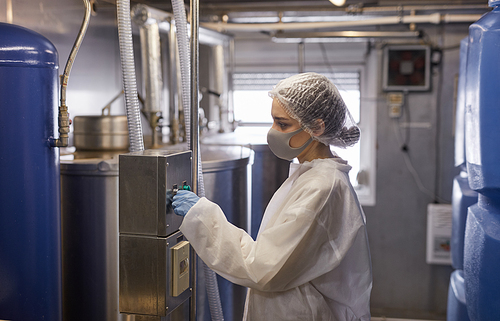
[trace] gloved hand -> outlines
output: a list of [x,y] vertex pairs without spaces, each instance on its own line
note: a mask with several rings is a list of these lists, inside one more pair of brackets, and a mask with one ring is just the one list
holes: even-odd
[[167,212],[170,206],[171,207],[172,207],[173,199],[173,191],[169,189],[168,191],[167,189],[166,196],[166,202]]
[[175,196],[174,194],[172,206],[174,210],[174,213],[181,216],[185,216],[187,213],[191,208],[193,206],[197,203],[200,198],[194,193],[186,190],[179,190]]

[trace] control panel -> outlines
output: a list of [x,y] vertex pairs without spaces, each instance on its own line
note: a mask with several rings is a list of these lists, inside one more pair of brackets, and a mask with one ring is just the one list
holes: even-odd
[[179,230],[183,217],[174,213],[171,204],[173,196],[181,189],[190,191],[192,182],[191,151],[175,152],[163,150],[146,150],[120,155],[119,160],[119,269],[120,280],[119,289],[120,298],[119,303],[120,313],[153,320],[163,320],[178,312],[186,310],[191,296],[190,285],[191,280],[190,271],[190,244]]

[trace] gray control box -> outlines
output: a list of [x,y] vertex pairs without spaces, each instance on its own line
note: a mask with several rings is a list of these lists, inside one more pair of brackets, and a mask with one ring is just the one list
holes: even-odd
[[148,320],[165,320],[160,317],[167,316],[188,300],[191,296],[190,285],[192,281],[189,271],[189,266],[192,260],[187,254],[184,276],[189,284],[175,292],[178,288],[174,288],[179,278],[180,273],[176,272],[176,268],[179,264],[172,252],[181,245],[189,248],[189,244],[180,231],[166,238],[120,235],[120,246],[119,250],[120,262],[120,279],[119,290],[120,298],[119,303],[120,313],[149,316]]
[[176,152],[163,150],[147,150],[119,155],[119,233],[165,237],[177,231],[182,222],[182,217],[175,215],[170,206],[167,211],[167,190],[172,189],[176,186],[181,190],[184,184],[191,186],[192,179],[191,160],[191,151]]
[[192,178],[192,165],[191,151],[146,150],[120,155],[119,160],[119,275],[120,281],[119,288],[120,298],[119,303],[120,313],[135,315],[137,320],[187,320],[183,316],[189,313],[189,300],[191,293],[192,278],[189,272],[191,262],[189,243],[179,230],[183,218],[175,214],[171,206],[167,204],[167,192],[173,192],[177,189],[190,189]]

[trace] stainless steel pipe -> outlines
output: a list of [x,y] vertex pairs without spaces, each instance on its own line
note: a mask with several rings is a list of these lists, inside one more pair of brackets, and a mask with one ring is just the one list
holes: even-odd
[[199,0],[191,0],[190,28],[191,28],[190,46],[191,72],[191,105],[190,124],[191,122],[190,131],[190,145],[193,152],[193,190],[196,194],[199,192],[198,187],[199,145],[199,101],[198,97],[199,89],[199,37]]
[[[192,177],[193,191],[198,194],[198,185],[200,161],[199,152],[199,103],[198,99],[199,81],[198,77],[199,71],[199,41],[198,37],[199,31],[199,0],[190,0],[191,13],[190,18],[191,36],[190,40],[191,68],[191,109],[190,144],[192,151],[192,169],[193,173]],[[191,320],[196,321],[197,312],[196,307],[197,287],[196,282],[193,281],[191,301],[192,299],[191,310]],[[197,277],[197,259],[193,259],[191,266],[191,274],[194,281]],[[191,257],[196,258],[196,253],[192,247],[191,250]]]

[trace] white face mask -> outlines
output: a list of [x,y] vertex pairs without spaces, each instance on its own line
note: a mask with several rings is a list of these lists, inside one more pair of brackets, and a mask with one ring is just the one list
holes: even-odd
[[268,145],[272,152],[279,158],[287,160],[291,160],[299,155],[302,151],[306,149],[308,145],[312,142],[312,137],[300,147],[296,148],[290,147],[289,142],[291,137],[303,130],[300,128],[295,131],[288,133],[283,133],[272,128],[271,128],[268,133],[267,137]]

